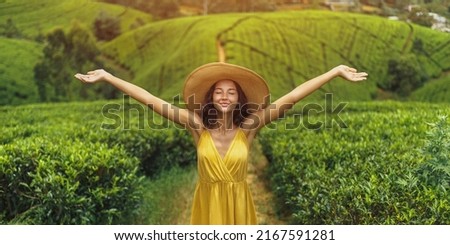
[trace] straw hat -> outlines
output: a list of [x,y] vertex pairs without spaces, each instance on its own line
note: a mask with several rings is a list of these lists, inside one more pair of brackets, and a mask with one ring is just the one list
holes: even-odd
[[265,80],[259,75],[250,69],[237,65],[221,62],[213,62],[201,66],[196,69],[186,78],[184,86],[183,95],[184,100],[188,109],[194,111],[194,110],[199,110],[204,102],[206,94],[215,83],[221,80],[231,80],[239,84],[247,98],[249,104],[261,106],[263,109],[268,103],[269,89]]

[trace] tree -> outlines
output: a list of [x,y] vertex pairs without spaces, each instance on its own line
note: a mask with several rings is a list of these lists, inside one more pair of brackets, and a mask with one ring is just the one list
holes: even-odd
[[22,34],[15,24],[13,20],[10,18],[8,18],[5,24],[0,25],[0,35],[4,36],[8,38],[21,38],[22,36]]
[[421,74],[421,67],[414,54],[409,54],[391,58],[388,62],[388,77],[386,83],[382,87],[390,91],[398,93],[401,96],[407,96],[414,90],[420,87],[423,83],[425,79]]
[[409,14],[408,17],[409,21],[410,20],[414,23],[420,25],[428,27],[430,27],[433,25],[433,21],[434,21],[433,17],[429,15],[429,11],[427,9],[423,8],[413,8]]
[[78,82],[74,81],[73,76],[76,72],[89,70],[93,67],[101,67],[102,65],[98,58],[100,53],[97,47],[93,36],[90,31],[77,22],[74,22],[67,35],[62,28],[58,28],[46,35],[45,44],[43,51],[43,58],[38,62],[34,68],[34,75],[41,101],[67,101],[83,99],[103,98],[110,93],[101,89],[93,90],[97,93],[88,94],[87,87]]
[[67,96],[63,88],[65,82],[59,82],[66,79],[63,78],[68,76],[66,69],[65,55],[66,51],[66,39],[64,31],[62,29],[58,28],[46,36],[46,44],[43,51],[44,57],[34,68],[35,78],[41,100],[42,101],[54,101]]
[[120,35],[121,33],[120,19],[116,17],[114,17],[102,11],[97,17],[94,22],[94,33],[97,39],[100,40],[109,41]]

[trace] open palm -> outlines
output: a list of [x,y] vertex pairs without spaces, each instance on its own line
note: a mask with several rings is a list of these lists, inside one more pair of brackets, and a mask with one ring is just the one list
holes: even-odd
[[340,76],[345,79],[353,82],[357,82],[359,81],[366,80],[368,75],[366,72],[357,72],[357,70],[348,66],[344,65],[340,65],[335,68]]
[[109,73],[102,69],[100,69],[96,70],[87,72],[87,74],[82,74],[78,73],[74,76],[78,79],[83,82],[90,83],[94,83],[100,81],[105,80],[106,76],[110,74]]

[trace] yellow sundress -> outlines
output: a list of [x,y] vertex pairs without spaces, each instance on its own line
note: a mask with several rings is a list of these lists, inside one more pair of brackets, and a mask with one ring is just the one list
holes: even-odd
[[246,180],[248,161],[247,163],[249,147],[246,136],[242,130],[238,129],[223,159],[217,150],[209,130],[204,130],[199,139],[197,148],[198,172],[198,180],[194,196],[191,217],[191,224],[198,225],[232,225],[257,224],[255,208],[252,197]]

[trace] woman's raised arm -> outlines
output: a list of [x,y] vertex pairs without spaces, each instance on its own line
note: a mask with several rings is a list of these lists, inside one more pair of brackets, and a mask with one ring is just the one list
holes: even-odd
[[272,121],[282,117],[287,110],[293,107],[293,105],[313,92],[334,78],[339,76],[349,81],[356,82],[366,80],[368,74],[364,72],[359,72],[355,69],[344,65],[340,65],[323,74],[308,81],[300,85],[268,106],[264,109],[256,112],[249,117],[250,123],[246,124],[246,128],[250,128],[255,132]]
[[87,83],[93,83],[103,81],[107,82],[123,92],[124,93],[129,95],[141,103],[149,106],[152,110],[174,122],[184,126],[189,129],[194,129],[194,131],[201,129],[201,119],[195,113],[188,110],[177,107],[153,95],[144,89],[140,87],[116,77],[102,69],[97,69],[99,70],[90,71],[86,74],[77,73],[75,77],[81,81]]

